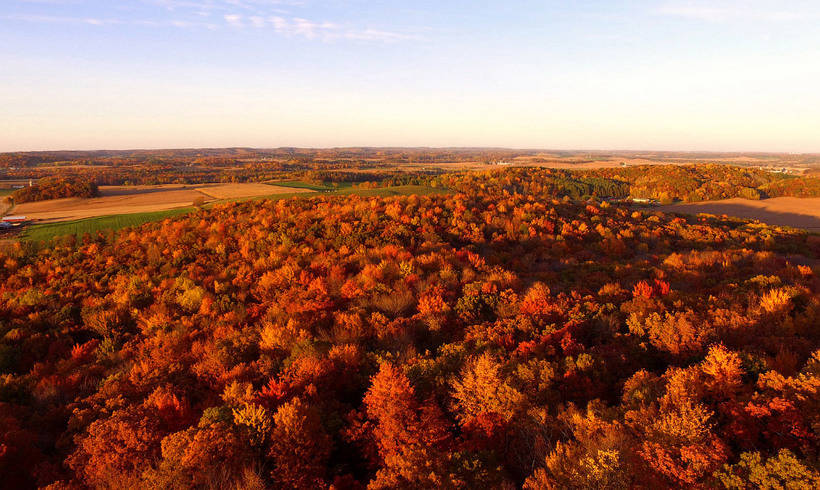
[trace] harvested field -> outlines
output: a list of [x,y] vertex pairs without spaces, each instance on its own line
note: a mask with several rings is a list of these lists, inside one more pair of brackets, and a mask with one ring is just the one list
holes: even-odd
[[289,188],[256,183],[238,184],[176,185],[134,186],[100,186],[100,197],[88,199],[78,198],[69,198],[20,204],[15,207],[15,213],[27,216],[31,220],[39,222],[55,222],[111,215],[154,212],[191,206],[195,200],[203,199],[207,202],[222,199],[234,199],[279,194],[312,192],[310,190]]
[[14,209],[15,214],[25,215],[32,221],[44,223],[66,221],[103,216],[139,213],[149,213],[189,207],[197,200],[208,202],[224,199],[238,199],[280,194],[311,193],[310,189],[299,189],[256,183],[229,184],[179,185],[100,186],[100,197],[87,199],[81,198],[69,198],[19,204]]
[[87,199],[81,198],[71,198],[25,203],[15,206],[14,213],[27,216],[31,220],[39,222],[51,222],[71,220],[108,215],[162,211],[175,208],[191,206],[194,200],[201,198],[210,199],[192,186],[178,185],[163,185],[159,186],[100,186],[100,197]]
[[303,193],[308,193],[313,192],[309,189],[304,189],[278,186],[260,183],[242,183],[238,184],[224,184],[201,186],[196,188],[196,190],[206,195],[215,199],[234,199],[250,197],[256,197],[276,194]]
[[820,233],[820,198],[809,198],[779,197],[757,201],[737,198],[719,201],[711,201],[696,203],[685,203],[660,206],[656,208],[660,211],[691,214],[706,213],[720,216],[724,215],[746,219],[755,219],[770,225],[801,228]]

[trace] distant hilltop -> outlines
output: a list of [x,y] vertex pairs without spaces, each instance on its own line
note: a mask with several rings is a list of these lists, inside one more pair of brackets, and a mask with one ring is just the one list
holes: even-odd
[[227,161],[331,159],[355,159],[368,160],[377,159],[383,162],[406,163],[477,162],[502,164],[507,163],[585,163],[605,161],[617,164],[666,163],[722,163],[763,167],[820,166],[820,153],[797,154],[793,153],[682,151],[579,150],[519,149],[492,147],[441,147],[437,148],[417,147],[356,147],[310,148],[285,147],[273,148],[228,147],[223,148],[139,149],[109,150],[36,151],[0,153],[0,167],[24,167],[48,164],[70,163],[106,164],[114,160],[123,160],[135,163],[162,162],[166,160],[186,160],[193,163],[198,161],[207,163],[209,159],[221,159]]

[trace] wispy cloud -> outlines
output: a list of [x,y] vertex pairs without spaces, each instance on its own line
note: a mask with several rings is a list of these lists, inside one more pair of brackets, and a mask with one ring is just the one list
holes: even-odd
[[22,3],[37,4],[60,5],[74,5],[78,4],[82,2],[82,0],[17,0]]
[[811,3],[785,0],[777,1],[749,1],[713,0],[708,2],[702,1],[676,2],[667,3],[655,9],[655,13],[661,15],[710,22],[750,21],[773,22],[808,21],[820,19],[820,8],[815,1]]
[[227,14],[229,15],[224,15],[224,19],[229,25],[237,27],[241,27],[242,25],[242,17],[241,15],[233,14]]
[[0,17],[4,19],[36,23],[80,24],[96,25],[98,26],[107,25],[122,24],[126,22],[118,19],[87,17],[73,17],[57,16],[37,15],[19,14]]
[[[118,25],[152,26],[156,27],[167,26],[184,28],[231,29],[267,29],[280,36],[328,42],[338,40],[370,42],[392,42],[414,39],[418,36],[370,26],[359,26],[325,20],[310,19],[308,15],[298,15],[295,11],[304,10],[305,2],[301,0],[138,0],[139,8],[128,8],[129,16],[124,16],[121,9],[107,10],[114,16],[106,18],[102,12],[98,17],[63,16],[20,13],[1,17],[1,19],[38,23],[80,24],[97,26]],[[17,0],[24,3],[82,4],[84,0]]]
[[34,23],[49,24],[66,24],[96,26],[100,27],[120,25],[128,25],[150,27],[166,27],[189,28],[199,27],[200,28],[215,29],[220,26],[210,23],[168,19],[164,20],[107,18],[58,16],[36,15],[19,14],[19,15],[0,16],[0,19]]
[[140,0],[144,3],[160,7],[169,11],[193,11],[200,15],[222,14],[240,11],[257,15],[268,15],[278,13],[286,13],[288,8],[297,7],[305,4],[300,0]]
[[227,24],[235,28],[243,28],[270,29],[282,36],[315,40],[330,41],[342,39],[351,40],[390,42],[403,40],[414,39],[412,35],[370,28],[364,29],[358,29],[327,21],[315,21],[299,17],[271,16],[267,17],[255,16],[245,16],[237,14],[228,14],[223,17]]

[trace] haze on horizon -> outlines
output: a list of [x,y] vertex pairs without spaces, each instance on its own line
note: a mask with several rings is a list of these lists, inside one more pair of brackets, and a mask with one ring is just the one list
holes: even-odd
[[370,2],[359,0],[5,0],[0,11],[0,151],[124,148],[421,146],[724,151],[820,152],[820,90],[820,3],[810,0],[472,1]]

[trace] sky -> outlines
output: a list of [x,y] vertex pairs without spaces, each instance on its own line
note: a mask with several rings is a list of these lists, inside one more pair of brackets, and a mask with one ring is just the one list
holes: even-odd
[[454,146],[568,149],[675,150],[820,152],[820,0],[539,0],[0,0],[0,151],[218,147]]

